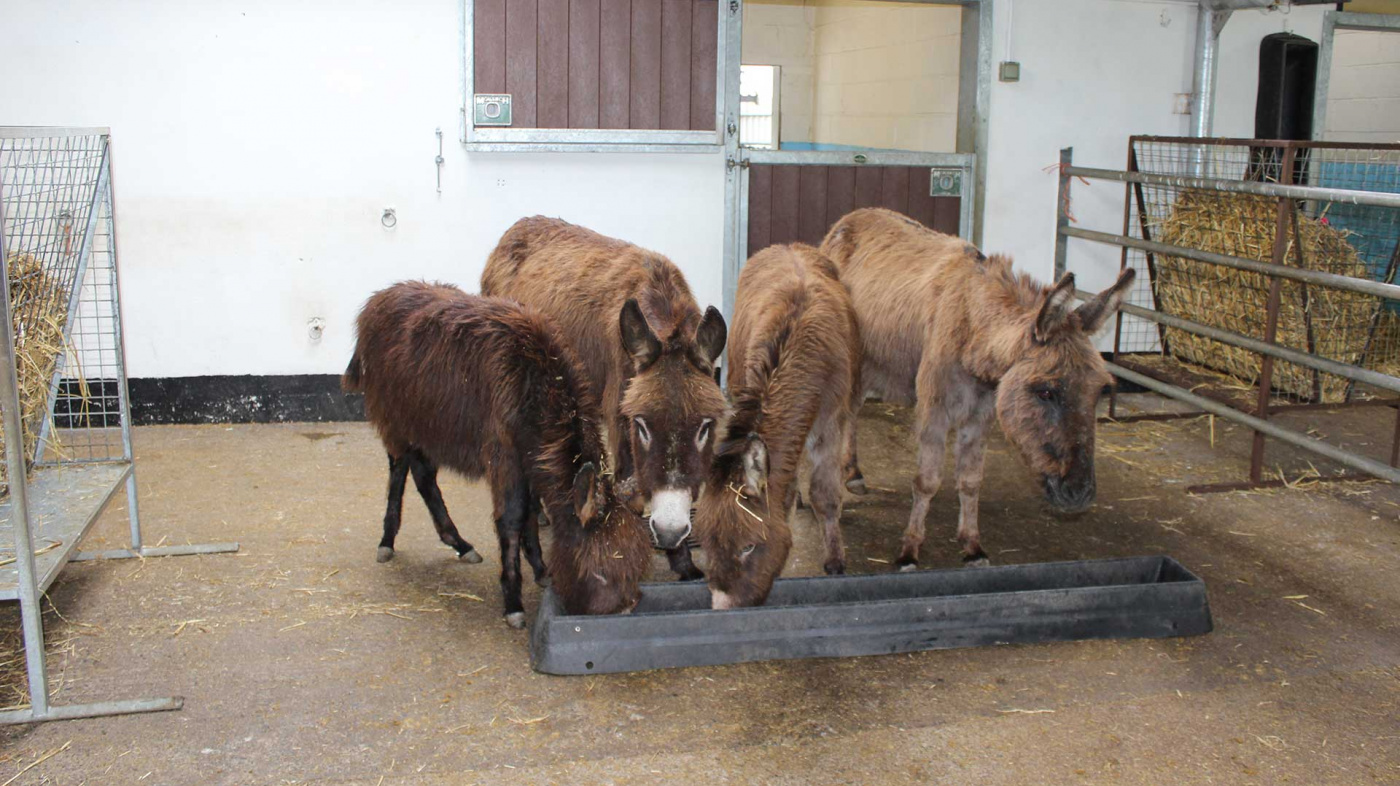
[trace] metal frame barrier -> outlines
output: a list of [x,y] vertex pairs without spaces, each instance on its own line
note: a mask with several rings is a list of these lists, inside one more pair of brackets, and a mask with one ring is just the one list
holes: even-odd
[[[1287,485],[1289,480],[1265,477],[1264,454],[1266,436],[1318,454],[1353,470],[1324,476],[1316,480],[1359,480],[1379,478],[1400,484],[1400,378],[1369,366],[1367,354],[1380,317],[1400,311],[1400,285],[1395,284],[1400,241],[1391,239],[1400,215],[1400,192],[1307,185],[1329,161],[1347,155],[1346,165],[1383,165],[1400,173],[1400,145],[1370,145],[1300,141],[1131,137],[1126,171],[1074,166],[1071,147],[1061,150],[1055,248],[1056,278],[1066,273],[1070,238],[1121,248],[1120,270],[1130,265],[1130,252],[1140,255],[1153,308],[1126,302],[1117,317],[1110,371],[1114,376],[1194,407],[1188,413],[1150,413],[1118,418],[1116,390],[1110,394],[1108,417],[1117,420],[1163,420],[1207,413],[1248,427],[1254,432],[1248,478],[1244,482],[1197,485],[1188,490],[1198,493]],[[1270,234],[1262,233],[1270,261],[1152,239],[1152,228],[1162,220],[1149,217],[1144,188],[1157,188],[1167,195],[1156,208],[1163,212],[1174,211],[1183,194],[1244,195],[1243,199],[1275,201]],[[1202,281],[1236,270],[1268,284],[1256,296],[1266,298],[1259,336],[1210,324],[1213,315],[1172,313],[1163,309],[1158,293],[1162,264],[1185,264],[1199,265]],[[1140,320],[1156,327],[1155,354],[1168,355],[1169,331],[1257,355],[1258,371],[1248,400],[1218,392],[1189,372],[1176,374],[1134,360],[1143,355],[1123,351],[1124,319]],[[1382,230],[1362,239],[1388,243],[1389,265],[1378,281],[1304,266],[1300,224],[1309,220],[1326,224],[1327,210],[1336,205],[1379,210],[1386,216]],[[1307,347],[1288,346],[1279,335],[1284,285],[1301,294],[1303,319],[1309,319],[1308,293],[1341,292],[1347,297],[1375,299],[1367,343],[1356,363],[1326,356],[1313,346],[1313,325],[1309,322]],[[1396,417],[1387,464],[1270,421],[1270,416],[1283,412],[1362,406],[1394,408]],[[1117,234],[1071,226],[1070,199],[1073,178],[1122,182],[1125,186],[1123,231]],[[1326,375],[1346,381],[1342,401],[1326,401],[1320,393],[1311,400],[1292,400],[1279,392],[1276,364],[1290,364],[1320,380]],[[1141,143],[1171,146],[1185,163],[1175,172],[1140,171],[1138,150]],[[1360,185],[1400,191],[1400,187],[1368,177]],[[1188,165],[1197,158],[1217,163],[1199,174]],[[1224,164],[1226,149],[1236,152],[1235,160]],[[1092,293],[1077,292],[1082,300]]]
[[[102,128],[0,128],[0,305],[0,391],[8,498],[0,502],[0,550],[13,544],[13,555],[0,562],[0,599],[20,602],[30,705],[0,711],[0,725],[181,709],[181,697],[57,705],[51,703],[40,599],[69,561],[205,554],[238,551],[238,543],[149,547],[143,545],[136,482],[117,263],[118,257],[109,129]],[[78,552],[78,544],[118,493],[125,490],[131,547],[99,552]],[[33,448],[26,446],[26,436],[38,433]]]

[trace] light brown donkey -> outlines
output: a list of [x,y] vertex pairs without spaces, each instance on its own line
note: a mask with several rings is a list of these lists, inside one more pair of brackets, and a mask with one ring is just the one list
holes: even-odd
[[812,246],[797,244],[770,247],[750,258],[739,277],[729,352],[729,391],[735,407],[697,511],[696,530],[708,558],[713,608],[729,608],[762,604],[785,563],[792,541],[787,520],[797,494],[798,468],[805,449],[812,462],[810,498],[816,520],[825,528],[827,574],[844,573],[844,549],[839,525],[843,454],[852,419],[852,394],[861,363],[855,313],[837,269]]
[[714,376],[714,364],[725,346],[726,326],[718,310],[711,307],[702,315],[679,269],[665,256],[557,219],[536,216],[519,220],[505,233],[490,256],[482,277],[482,294],[513,298],[553,318],[579,357],[592,389],[601,391],[620,489],[634,488],[651,507],[650,525],[658,543],[667,549],[672,568],[684,579],[701,579],[684,542],[691,529],[690,510],[712,461],[714,436],[727,405]]
[[833,225],[821,249],[838,264],[856,305],[863,345],[865,390],[897,403],[917,403],[919,470],[913,484],[913,505],[897,563],[904,570],[917,566],[930,501],[940,486],[947,432],[954,428],[956,477],[961,511],[957,532],[965,564],[987,564],[978,529],[978,497],[983,474],[986,428],[995,412],[1005,434],[1040,481],[1049,504],[1064,512],[1086,510],[1095,498],[1094,451],[1096,404],[1110,378],[1091,338],[1114,315],[1133,280],[1133,270],[1125,270],[1112,287],[1072,310],[1074,283],[1072,273],[1050,288],[1013,272],[1010,258],[994,255],[990,259],[961,239],[936,232],[900,214],[882,209],[859,209]]

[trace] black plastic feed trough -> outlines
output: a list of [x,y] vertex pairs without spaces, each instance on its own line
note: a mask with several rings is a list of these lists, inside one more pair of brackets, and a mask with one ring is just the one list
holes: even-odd
[[569,616],[551,590],[545,593],[532,628],[530,648],[532,666],[539,672],[562,675],[598,674],[779,659],[858,656],[977,646],[1113,638],[1157,638],[1205,634],[1213,628],[1204,582],[1168,556],[1130,558],[853,576],[778,579],[765,606],[714,612],[705,582],[646,583],[639,606],[629,615]]

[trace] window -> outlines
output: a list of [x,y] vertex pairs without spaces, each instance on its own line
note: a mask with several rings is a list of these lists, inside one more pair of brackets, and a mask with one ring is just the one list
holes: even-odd
[[718,146],[720,26],[719,0],[464,0],[466,24],[466,142],[470,150],[596,149],[677,149]]
[[777,149],[780,136],[780,119],[779,115],[780,99],[781,72],[779,67],[768,65],[742,65],[740,75],[740,145],[752,148]]

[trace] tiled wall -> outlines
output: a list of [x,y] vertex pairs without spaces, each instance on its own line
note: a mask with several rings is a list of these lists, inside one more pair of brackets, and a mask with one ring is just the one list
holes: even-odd
[[1400,141],[1400,32],[1386,32],[1351,30],[1339,30],[1335,32],[1333,60],[1329,83],[1325,139],[1335,141],[1391,143]]

